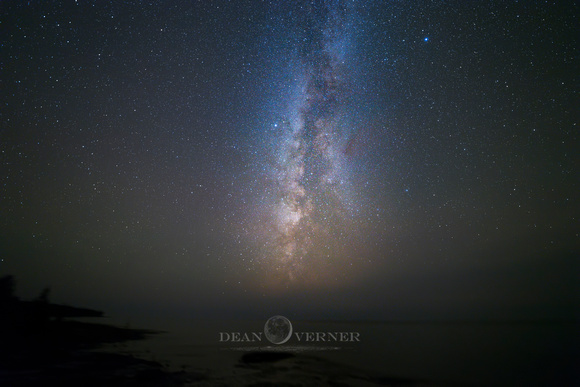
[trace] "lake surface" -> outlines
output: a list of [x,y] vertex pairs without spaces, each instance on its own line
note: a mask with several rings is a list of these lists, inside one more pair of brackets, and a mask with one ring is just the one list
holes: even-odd
[[[375,374],[431,381],[442,384],[455,383],[471,385],[568,385],[572,382],[580,382],[580,325],[576,323],[404,323],[292,321],[294,335],[284,344],[274,345],[262,334],[261,341],[255,339],[263,330],[265,321],[204,321],[183,319],[150,321],[131,325],[135,328],[163,329],[167,332],[151,336],[148,340],[131,342],[114,346],[114,350],[132,353],[144,358],[162,362],[174,370],[186,368],[220,375],[235,372],[235,365],[244,353],[257,350],[287,351],[321,358]],[[355,332],[360,341],[339,342],[319,341],[298,341],[297,332]],[[233,337],[232,332],[238,332],[241,338],[253,338],[255,341],[225,341],[224,338]]]

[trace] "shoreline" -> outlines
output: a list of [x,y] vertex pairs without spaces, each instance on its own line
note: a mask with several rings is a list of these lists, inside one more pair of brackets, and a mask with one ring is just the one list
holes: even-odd
[[11,330],[5,329],[1,336],[3,344],[0,350],[0,384],[14,386],[58,385],[78,385],[101,386],[109,385],[128,386],[182,386],[186,382],[204,376],[183,372],[169,372],[161,362],[143,359],[129,354],[117,353],[113,351],[99,351],[108,344],[119,344],[139,340],[145,340],[151,336],[162,332],[153,330],[121,328],[110,325],[66,320],[68,321],[48,321],[31,329],[29,326],[24,328],[15,327]]

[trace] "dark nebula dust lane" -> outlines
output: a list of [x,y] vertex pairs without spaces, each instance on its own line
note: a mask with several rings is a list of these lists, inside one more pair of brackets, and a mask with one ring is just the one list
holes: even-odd
[[343,264],[346,252],[335,248],[352,233],[353,215],[351,209],[352,189],[350,185],[349,166],[353,161],[347,157],[348,140],[352,129],[347,118],[352,107],[349,103],[350,86],[356,77],[346,64],[352,59],[346,54],[352,50],[351,26],[354,10],[342,1],[327,2],[313,2],[306,11],[307,16],[303,32],[304,37],[294,59],[299,65],[294,71],[294,98],[287,103],[287,110],[280,114],[285,118],[278,124],[282,132],[281,140],[271,150],[276,156],[277,164],[272,166],[276,183],[269,227],[269,243],[263,261],[269,269],[269,274],[281,281],[322,281],[322,277],[336,275],[336,269]]

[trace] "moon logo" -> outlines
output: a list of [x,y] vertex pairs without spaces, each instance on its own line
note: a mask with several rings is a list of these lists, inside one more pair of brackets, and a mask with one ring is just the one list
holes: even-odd
[[264,332],[266,337],[271,343],[279,345],[284,343],[288,341],[292,334],[292,325],[290,321],[286,317],[277,315],[269,318],[265,324],[264,328]]

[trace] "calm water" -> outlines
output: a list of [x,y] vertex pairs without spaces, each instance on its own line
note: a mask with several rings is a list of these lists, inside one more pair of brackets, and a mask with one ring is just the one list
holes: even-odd
[[359,332],[361,342],[343,343],[299,343],[294,336],[287,343],[277,346],[270,344],[264,336],[262,342],[242,343],[220,342],[220,332],[261,332],[265,321],[209,321],[181,320],[176,321],[151,321],[138,327],[165,329],[166,333],[152,336],[149,340],[118,345],[115,349],[133,353],[145,358],[162,361],[175,370],[187,365],[188,369],[209,370],[216,373],[230,372],[241,355],[247,350],[270,348],[301,352],[383,375],[432,380],[438,382],[456,382],[474,385],[567,385],[573,380],[580,382],[578,375],[580,367],[580,324],[411,324],[312,322],[292,321],[294,332]]

